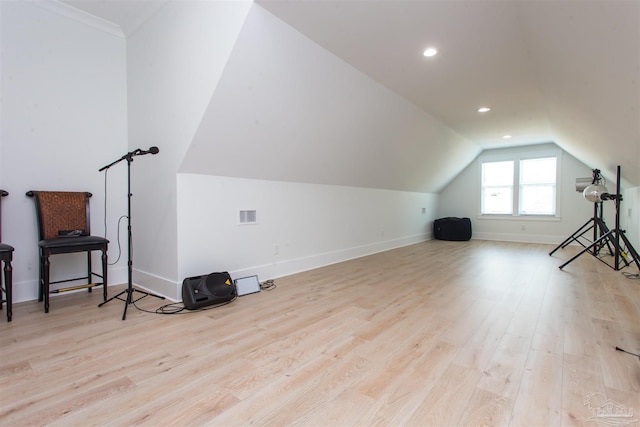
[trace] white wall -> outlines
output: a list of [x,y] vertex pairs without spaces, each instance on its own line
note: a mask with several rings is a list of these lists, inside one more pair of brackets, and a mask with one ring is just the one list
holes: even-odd
[[[556,244],[562,242],[593,216],[593,206],[583,198],[582,194],[575,191],[575,179],[579,177],[592,177],[592,170],[569,154],[560,150],[554,143],[492,150],[486,150],[446,187],[440,195],[439,217],[455,216],[472,218],[473,238],[491,240],[516,241],[538,243],[551,243]],[[498,156],[522,153],[531,154],[539,153],[543,155],[552,152],[561,152],[559,167],[561,174],[558,190],[560,194],[557,218],[545,218],[537,219],[529,217],[495,218],[480,218],[480,190],[481,160],[487,156]],[[606,222],[613,225],[612,217]],[[605,216],[611,216],[608,208]]]
[[259,6],[253,5],[198,130],[180,168],[180,172],[273,180],[433,193],[437,192],[481,151],[478,146],[460,136],[438,120],[313,42]]
[[640,187],[634,187],[622,191],[623,199],[620,206],[620,216],[621,228],[626,231],[626,235],[635,250],[640,253]]
[[[37,299],[38,253],[34,202],[25,196],[27,190],[75,190],[92,192],[91,211],[92,233],[102,234],[104,229],[104,175],[97,170],[125,153],[127,144],[125,40],[38,6],[36,2],[1,1],[1,100],[0,185],[11,193],[3,202],[3,241],[14,245],[14,302]],[[125,214],[126,185],[121,173],[109,172],[107,236],[112,242],[109,250],[110,262],[117,258],[116,227],[119,215]],[[84,272],[86,268],[83,255],[58,255],[52,262],[52,279],[61,278],[63,274]],[[109,269],[109,283],[121,283],[126,280],[126,253],[124,259]]]
[[[178,224],[180,277],[187,277],[217,271],[229,271],[234,278],[257,274],[261,280],[277,277],[425,240],[430,237],[437,204],[437,195],[431,194],[315,184],[295,183],[188,174],[178,174]],[[257,210],[257,224],[239,225],[239,210]]]
[[[426,239],[433,219],[438,196],[426,193],[311,184],[192,175],[186,189],[177,170],[195,135],[252,3],[248,2],[170,2],[127,41],[83,23],[59,15],[26,2],[3,3],[2,126],[2,185],[12,193],[5,201],[5,239],[16,246],[15,276],[17,301],[36,298],[37,258],[33,202],[22,195],[29,189],[82,189],[94,192],[93,217],[94,232],[103,221],[103,175],[96,170],[135,148],[161,147],[158,156],[136,157],[131,169],[133,189],[134,283],[176,299],[184,276],[220,268],[240,273],[254,271],[268,278]],[[220,198],[241,198],[257,192],[263,197],[270,194],[274,199],[260,204],[262,214],[277,216],[278,209],[296,210],[302,194],[310,201],[302,212],[315,220],[310,233],[304,224],[278,220],[253,227],[260,238],[250,259],[238,246],[214,264],[200,259],[201,234],[214,236],[221,232],[238,238],[237,225],[225,223],[212,227],[207,217],[199,223],[181,219],[194,202],[209,207],[218,205]],[[397,105],[409,112],[405,123],[394,123],[402,114],[376,129],[377,122],[353,123],[353,130],[368,124],[371,135],[382,129],[397,139],[390,144],[401,154],[408,149],[414,169],[410,179],[415,181],[416,166],[430,143],[462,140],[450,130],[309,42],[274,18],[269,18],[277,33],[282,31],[315,51],[306,60],[327,62],[361,88],[364,101],[382,105],[389,100],[388,113],[392,116]],[[126,213],[126,161],[109,169],[108,216],[111,260],[115,260],[117,218]],[[123,255],[114,274],[110,271],[110,284],[126,282],[126,237],[123,229]],[[203,197],[200,189],[212,179],[231,189]],[[363,140],[361,134],[351,142],[352,159],[358,161]],[[342,88],[333,81],[320,81],[322,90],[339,95]],[[474,146],[465,141],[455,149],[445,143],[441,149],[451,153]],[[357,114],[358,105],[350,105],[348,115]],[[301,112],[295,109],[284,112],[294,118]],[[390,131],[406,131],[402,138]],[[323,210],[313,204],[324,200]],[[352,167],[359,169],[365,164],[352,163]],[[362,207],[366,209],[366,217],[360,217]],[[277,245],[278,259],[272,260]],[[289,162],[295,162],[295,155],[290,154]],[[349,146],[336,147],[349,152]],[[30,257],[20,255],[31,250]],[[297,88],[283,88],[291,93]],[[77,267],[70,261],[69,270]]]
[[134,282],[164,295],[175,295],[176,283],[180,283],[178,274],[177,211],[176,174],[224,68],[251,3],[247,1],[223,2],[192,1],[188,2],[169,2],[137,32],[128,39],[127,52],[129,149],[159,146],[159,155],[139,158],[132,164],[133,188]]
[[[239,272],[257,271],[268,278],[424,239],[426,224],[434,217],[436,197],[427,192],[406,193],[416,187],[444,186],[428,176],[465,156],[472,158],[479,149],[402,98],[394,94],[313,43],[256,5],[245,8],[233,3],[170,3],[128,41],[130,148],[159,145],[159,156],[136,160],[134,226],[136,283],[177,300],[183,277],[219,270]],[[305,225],[276,220],[250,228],[236,227],[237,206],[231,207],[233,221],[213,219],[221,205],[248,195],[259,196],[265,213],[299,209],[312,220]],[[362,203],[375,223],[366,222],[355,214],[356,206],[345,205],[345,193]],[[296,206],[303,193],[308,200],[326,200],[326,208]],[[434,145],[447,160],[436,163],[430,155]],[[240,234],[253,229],[253,251]],[[411,206],[410,210],[390,211],[389,205]],[[369,186],[392,188],[396,191],[356,188]],[[224,244],[212,250],[220,235],[225,235]],[[273,267],[274,246],[278,246],[277,267]],[[330,224],[319,233],[318,223]],[[225,22],[220,34],[212,31]],[[194,205],[201,216],[192,217]],[[213,181],[218,192],[209,191]]]

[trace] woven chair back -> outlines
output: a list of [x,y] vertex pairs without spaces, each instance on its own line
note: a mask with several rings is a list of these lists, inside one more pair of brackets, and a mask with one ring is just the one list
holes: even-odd
[[36,202],[38,220],[39,224],[40,240],[45,240],[57,238],[60,231],[81,230],[86,234],[90,234],[88,215],[89,204],[88,201],[89,194],[84,192],[62,192],[34,191]]

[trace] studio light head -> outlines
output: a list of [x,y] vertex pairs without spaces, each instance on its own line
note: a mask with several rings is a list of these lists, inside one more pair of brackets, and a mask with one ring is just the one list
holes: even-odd
[[598,184],[592,184],[588,186],[583,190],[583,197],[587,200],[591,202],[596,203],[601,201],[601,194],[608,194],[608,189],[604,185]]
[[583,194],[584,198],[590,202],[596,203],[608,200],[622,200],[621,196],[617,194],[610,194],[605,186],[601,184],[593,184],[588,186],[584,189]]
[[593,173],[592,178],[576,178],[576,192],[582,192],[584,198],[590,202],[597,203],[608,200],[622,200],[622,197],[618,194],[611,194],[606,187],[604,178],[603,178],[599,169],[593,169]]

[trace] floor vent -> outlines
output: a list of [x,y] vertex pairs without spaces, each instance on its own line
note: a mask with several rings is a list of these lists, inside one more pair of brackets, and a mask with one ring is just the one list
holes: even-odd
[[256,210],[240,210],[239,213],[239,223],[242,224],[253,224],[257,223],[257,214]]

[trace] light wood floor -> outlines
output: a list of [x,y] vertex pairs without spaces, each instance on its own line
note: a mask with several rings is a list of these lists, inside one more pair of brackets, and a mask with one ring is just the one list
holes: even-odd
[[[101,292],[69,294],[52,299],[50,314],[45,315],[36,301],[15,305],[13,322],[0,321],[0,425],[121,426],[143,425],[154,426],[292,426],[387,426],[520,425],[524,426],[605,425],[610,421],[637,421],[640,417],[640,362],[638,358],[615,350],[616,345],[634,353],[640,352],[640,281],[629,279],[586,254],[559,271],[558,266],[577,250],[572,247],[547,255],[554,246],[480,241],[462,242],[431,241],[275,280],[276,290],[243,296],[231,304],[203,312],[173,315],[148,314],[130,306],[126,321],[121,320],[124,303],[116,300],[99,309]],[[622,409],[617,417],[592,418],[600,407]],[[146,298],[138,303],[149,310],[164,304],[159,299]]]

